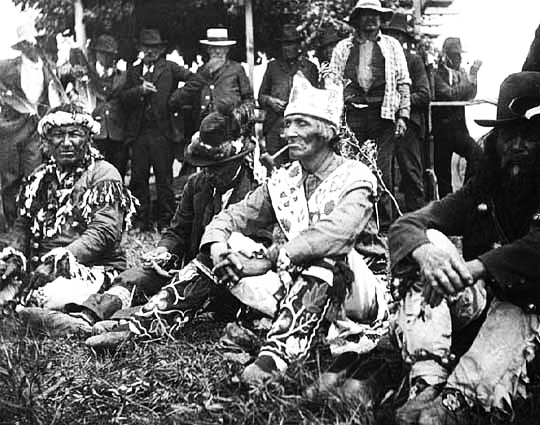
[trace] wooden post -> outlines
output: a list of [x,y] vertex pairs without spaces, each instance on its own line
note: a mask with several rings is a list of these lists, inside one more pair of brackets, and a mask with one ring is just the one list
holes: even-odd
[[253,13],[252,0],[244,0],[245,12],[246,39],[246,51],[247,59],[249,70],[248,76],[253,88],[254,80],[254,42],[253,19]]
[[77,44],[86,56],[86,42],[87,40],[86,35],[86,31],[84,23],[84,10],[82,0],[74,0],[74,25],[75,33]]
[[414,0],[413,4],[414,12],[414,16],[417,23],[419,23],[422,16],[422,12],[423,0]]

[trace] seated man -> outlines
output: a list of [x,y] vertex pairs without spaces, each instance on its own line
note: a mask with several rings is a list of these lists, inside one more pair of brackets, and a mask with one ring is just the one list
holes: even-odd
[[[42,150],[45,160],[27,179],[20,193],[17,219],[10,237],[12,242],[0,254],[0,267],[2,275],[0,286],[0,304],[5,304],[11,300],[18,301],[25,305],[35,305],[49,309],[62,309],[72,303],[81,302],[91,294],[104,292],[122,304],[123,294],[108,289],[115,276],[125,269],[126,259],[120,245],[123,232],[135,210],[136,201],[124,186],[118,171],[90,146],[91,136],[99,132],[99,124],[91,116],[76,105],[64,104],[48,112],[38,124],[38,131],[42,138]],[[29,307],[20,311],[23,317],[36,317],[48,310]]]
[[[540,134],[540,72],[523,72],[509,76],[501,85],[496,120],[476,121],[481,125],[495,128],[485,137],[483,166],[478,175],[457,192],[399,219],[390,230],[389,240],[393,274],[401,278],[401,304],[398,323],[403,339],[403,356],[411,366],[410,378],[411,386],[410,399],[397,411],[397,424],[443,425],[472,423],[471,407],[477,405],[488,411],[497,410],[512,414],[512,399],[526,394],[526,366],[538,348],[540,259],[539,219],[540,189],[538,182]],[[445,235],[462,236],[462,257]]]
[[[378,256],[381,252],[373,216],[373,206],[376,183],[375,177],[364,164],[335,155],[332,145],[338,141],[337,134],[343,103],[341,90],[321,90],[313,88],[303,76],[296,74],[288,105],[284,113],[284,136],[289,146],[291,165],[275,173],[267,183],[259,187],[242,201],[230,207],[217,216],[207,227],[201,242],[201,251],[210,254],[217,275],[241,301],[269,314],[275,318],[256,361],[245,369],[242,378],[249,383],[257,383],[269,379],[276,373],[283,373],[291,362],[307,355],[316,333],[329,310],[344,307],[349,315],[358,319],[369,320],[377,315],[376,281],[359,254]],[[230,249],[235,232],[251,237],[257,229],[275,225],[277,230],[272,246],[248,256],[246,247]],[[353,295],[346,299],[359,301],[356,305],[344,304],[347,292],[351,287]]]
[[[219,111],[209,114],[201,124],[200,131],[188,147],[186,157],[193,165],[204,169],[189,178],[182,198],[171,227],[164,232],[157,248],[141,256],[144,267],[136,267],[126,270],[117,277],[111,290],[131,296],[133,305],[140,305],[174,278],[168,272],[179,258],[188,263],[198,257],[196,264],[208,264],[208,259],[198,254],[198,247],[205,228],[212,218],[225,207],[239,201],[258,185],[253,169],[253,161],[249,156],[255,148],[255,142],[241,134],[241,123],[245,123],[245,117],[235,117],[229,103],[219,105]],[[120,304],[110,297],[94,295],[70,310],[79,312],[74,315],[55,313],[56,319],[51,325],[61,324],[59,331],[84,328],[86,334],[92,333],[92,327],[96,322],[108,319],[119,310],[131,304]],[[270,240],[271,232],[263,229],[258,234],[261,240]],[[105,341],[120,335],[115,334],[106,336]],[[194,266],[190,264],[186,270],[192,270]],[[101,325],[93,330],[99,333]]]

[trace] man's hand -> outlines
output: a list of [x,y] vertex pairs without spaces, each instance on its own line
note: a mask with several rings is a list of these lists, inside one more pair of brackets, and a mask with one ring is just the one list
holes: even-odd
[[285,101],[275,97],[269,96],[267,100],[267,103],[270,108],[276,112],[283,112],[285,109],[287,105],[287,101]]
[[16,258],[10,258],[6,260],[0,260],[0,278],[2,282],[7,281],[13,278],[20,276],[22,272],[22,268],[20,264]]
[[143,81],[140,87],[141,87],[142,93],[144,95],[146,95],[150,93],[155,93],[158,91],[157,90],[156,86],[152,83],[146,80],[143,80]]
[[271,261],[267,258],[249,257],[240,252],[231,250],[223,243],[211,245],[211,254],[214,264],[214,271],[220,282],[229,286],[234,286],[242,277],[263,275],[271,269],[272,265]]
[[482,61],[480,60],[475,60],[470,70],[470,74],[476,76],[478,72],[482,65]]
[[395,135],[396,137],[400,137],[404,136],[407,129],[407,124],[404,118],[398,118],[396,122]]
[[52,262],[48,262],[41,264],[36,268],[32,274],[32,287],[36,287],[35,288],[44,286],[47,283],[52,281],[56,278],[53,274],[53,266]]
[[460,255],[446,251],[431,243],[419,246],[412,254],[412,255],[419,265],[424,283],[424,298],[429,305],[434,306],[438,305],[445,296],[453,296],[460,292],[468,286],[472,285],[474,281],[467,265]]

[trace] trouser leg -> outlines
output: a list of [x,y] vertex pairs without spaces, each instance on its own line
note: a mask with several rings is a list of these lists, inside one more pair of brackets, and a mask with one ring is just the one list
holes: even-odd
[[453,191],[452,184],[451,163],[453,151],[453,129],[449,127],[441,127],[438,131],[434,132],[434,169],[437,179],[437,184],[440,198],[442,198]]
[[396,140],[396,145],[395,152],[401,177],[401,182],[400,186],[404,194],[405,200],[404,212],[408,212],[416,210],[420,208],[424,205],[424,191],[422,173],[421,148],[421,138],[419,133],[419,129],[414,123],[410,122],[406,134],[401,138]]
[[505,410],[511,406],[512,399],[518,395],[526,395],[526,364],[533,359],[538,348],[539,327],[540,321],[538,315],[526,313],[520,308],[510,303],[494,299],[490,306],[485,320],[477,336],[469,350],[464,354],[448,379],[447,387],[459,389],[464,395],[480,404],[488,411],[494,407]]
[[283,373],[292,361],[303,358],[308,354],[317,332],[320,328],[331,302],[329,295],[332,279],[323,279],[303,274],[294,282],[279,306],[278,313],[261,349],[256,362],[260,364],[267,363],[268,359],[272,359],[277,369]]
[[168,227],[175,211],[175,200],[173,188],[173,174],[172,167],[174,159],[174,149],[172,141],[165,138],[160,133],[156,132],[153,143],[150,149],[151,151],[152,165],[154,172],[156,184],[157,200],[157,218],[158,226],[163,228]]

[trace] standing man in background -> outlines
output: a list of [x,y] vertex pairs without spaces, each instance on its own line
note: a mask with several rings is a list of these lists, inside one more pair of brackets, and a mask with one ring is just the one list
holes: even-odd
[[426,127],[426,114],[430,99],[430,88],[426,70],[423,62],[419,55],[413,52],[412,48],[414,44],[413,29],[408,22],[408,15],[395,12],[389,24],[384,30],[385,34],[389,35],[397,39],[403,47],[411,81],[410,95],[411,99],[411,111],[406,133],[403,137],[396,140],[395,154],[399,167],[399,171],[401,178],[400,187],[404,194],[405,202],[403,209],[406,212],[417,210],[424,205],[424,197],[422,155],[422,146],[425,139]]
[[[318,71],[316,65],[301,55],[301,37],[293,24],[286,24],[282,30],[282,35],[279,39],[281,46],[281,56],[277,59],[269,62],[259,90],[259,105],[264,108],[266,112],[263,128],[266,144],[266,152],[272,155],[287,144],[281,137],[283,122],[283,113],[288,101],[294,75],[300,70],[313,86],[317,86],[318,80]],[[288,153],[284,153],[274,160],[276,165],[287,162],[289,158]]]
[[[439,106],[433,108],[432,116],[434,145],[434,167],[438,183],[439,196],[442,198],[453,191],[451,166],[452,156],[454,152],[463,157],[467,160],[467,167],[465,175],[466,180],[476,173],[477,164],[482,150],[470,135],[466,123],[465,106]],[[477,90],[477,74],[483,62],[479,61],[474,62],[469,73],[461,66],[463,49],[459,38],[449,37],[443,43],[442,54],[434,78],[434,100],[439,101],[462,101],[475,99]]]
[[128,69],[125,89],[121,95],[122,104],[129,113],[127,118],[126,139],[131,145],[132,152],[131,171],[131,192],[140,200],[140,208],[133,226],[143,230],[149,230],[151,226],[151,206],[149,186],[150,167],[153,168],[156,180],[157,202],[157,222],[158,230],[166,228],[172,219],[175,208],[175,200],[172,185],[173,177],[172,166],[174,158],[175,144],[174,131],[169,106],[169,99],[173,91],[177,89],[179,81],[186,81],[200,78],[185,68],[165,59],[165,44],[158,30],[154,29],[143,29],[140,34],[139,45],[144,56],[141,63]]
[[37,123],[50,106],[54,106],[59,103],[61,88],[54,83],[55,77],[52,73],[52,68],[41,54],[37,45],[37,32],[33,24],[26,24],[17,29],[17,42],[11,47],[21,52],[21,57],[0,61],[0,193],[1,197],[0,228],[12,225],[17,215],[16,206],[16,198],[23,178],[29,175],[41,162],[41,155],[39,147],[39,136],[37,132]]
[[[387,188],[392,188],[392,162],[397,139],[405,135],[410,112],[410,80],[404,53],[400,43],[394,38],[381,33],[382,21],[391,19],[393,13],[391,9],[382,7],[379,0],[359,0],[349,18],[349,23],[355,28],[355,33],[337,44],[333,52],[331,63],[331,71],[343,84],[347,123],[355,135],[360,146],[367,140],[375,140],[377,147],[377,164],[382,173],[383,181]],[[392,214],[390,200],[387,198],[382,200],[381,206],[382,226],[387,227],[390,223]]]

